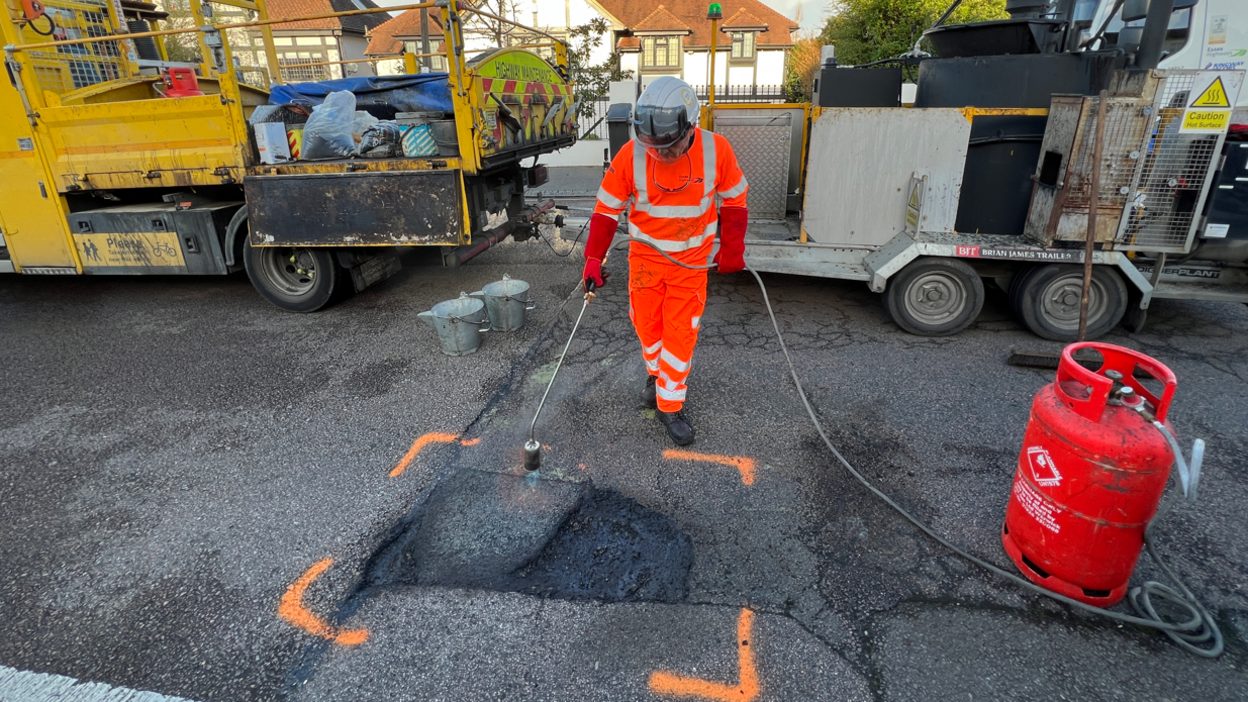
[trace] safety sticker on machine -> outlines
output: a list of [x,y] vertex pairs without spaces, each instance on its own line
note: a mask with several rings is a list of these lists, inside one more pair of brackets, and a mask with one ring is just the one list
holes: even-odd
[[1021,479],[1015,481],[1014,494],[1025,511],[1044,527],[1054,533],[1060,533],[1060,526],[1055,517],[1056,506],[1046,502],[1041,495],[1030,486],[1026,480]]
[[[1200,92],[1193,91],[1194,96],[1184,112],[1180,131],[1186,133],[1220,133],[1226,130],[1229,124],[1232,112],[1232,96],[1221,74],[1215,73],[1211,82]],[[1238,86],[1231,77],[1232,86],[1238,94]]]
[[104,267],[169,266],[182,267],[186,266],[177,232],[134,232],[130,233],[104,233],[74,234],[73,238],[85,268]]

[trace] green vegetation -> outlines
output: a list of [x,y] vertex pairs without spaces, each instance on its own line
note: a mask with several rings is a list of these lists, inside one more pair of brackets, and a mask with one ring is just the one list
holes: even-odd
[[[818,35],[798,40],[790,54],[786,72],[786,88],[791,99],[809,100],[812,78],[819,65],[820,47],[827,44],[835,45],[837,60],[842,65],[856,65],[898,56],[911,50],[924,31],[932,26],[948,8],[952,0],[831,0],[831,15]],[[1005,9],[1005,0],[964,0],[945,24],[957,24],[1009,18]]]

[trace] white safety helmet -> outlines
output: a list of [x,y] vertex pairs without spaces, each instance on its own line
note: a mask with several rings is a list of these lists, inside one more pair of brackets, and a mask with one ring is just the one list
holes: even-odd
[[669,147],[681,139],[687,131],[697,125],[700,112],[699,103],[693,88],[682,80],[668,76],[663,76],[650,83],[638,99],[634,119],[636,138],[644,147],[658,149]]

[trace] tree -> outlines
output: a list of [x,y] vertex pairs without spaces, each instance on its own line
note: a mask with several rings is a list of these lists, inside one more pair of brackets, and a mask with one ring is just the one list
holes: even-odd
[[[507,22],[466,10],[460,13],[463,23],[464,35],[483,37],[494,47],[500,47],[528,43],[533,40],[533,34]],[[520,0],[471,0],[461,4],[479,9],[501,18],[525,25],[528,19],[522,16]]]
[[[845,65],[856,65],[880,59],[895,57],[911,50],[924,31],[932,26],[947,9],[952,0],[832,0],[832,15],[826,23],[820,36],[821,44],[835,44],[838,63]],[[1009,17],[1005,11],[1005,0],[965,0],[945,23],[954,24],[1002,19]]]
[[[201,63],[200,49],[196,33],[185,33],[176,35],[169,35],[157,39],[164,42],[167,54],[170,61],[190,63]],[[160,23],[160,29],[184,29],[194,27],[195,23],[187,0],[157,0],[157,5],[169,13],[169,17]]]
[[610,26],[602,17],[596,17],[588,23],[569,30],[568,51],[569,79],[574,87],[574,100],[581,100],[577,115],[588,118],[593,115],[596,102],[607,95],[610,82],[632,79],[632,71],[624,71],[619,68],[619,51],[614,49],[602,63],[590,64],[588,59],[609,33]]
[[784,89],[787,102],[806,102],[811,100],[813,77],[821,62],[821,51],[824,43],[819,36],[805,36],[796,40],[786,57]]

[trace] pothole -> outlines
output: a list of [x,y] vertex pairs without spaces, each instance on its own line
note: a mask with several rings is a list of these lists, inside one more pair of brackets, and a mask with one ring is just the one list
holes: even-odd
[[686,598],[693,557],[693,542],[670,518],[614,491],[598,489],[587,483],[577,483],[463,469],[436,486],[427,500],[412,513],[404,531],[374,559],[368,578],[370,584],[467,587],[514,592],[550,598],[585,599],[608,602],[637,601],[680,602]]

